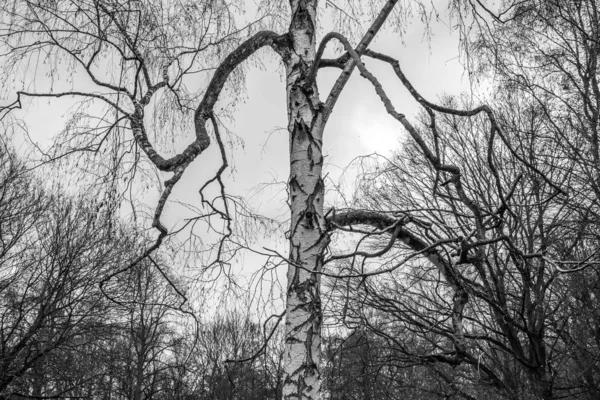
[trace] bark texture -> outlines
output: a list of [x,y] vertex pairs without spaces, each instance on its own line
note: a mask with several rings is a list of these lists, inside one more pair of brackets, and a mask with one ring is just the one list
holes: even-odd
[[322,177],[322,141],[323,127],[320,103],[316,85],[310,78],[311,68],[315,60],[316,45],[315,40],[315,25],[317,0],[291,0],[292,18],[289,32],[291,41],[290,57],[286,59],[288,115],[290,139],[290,158],[289,199],[291,211],[290,242],[286,315],[283,399],[320,399],[320,368],[321,322],[322,316],[318,273],[322,267],[324,250],[328,242],[323,209],[324,185]]

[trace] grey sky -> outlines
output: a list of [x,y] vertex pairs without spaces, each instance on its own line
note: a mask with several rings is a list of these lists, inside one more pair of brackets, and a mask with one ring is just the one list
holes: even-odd
[[[248,198],[252,205],[268,216],[287,218],[286,196],[284,183],[288,176],[288,132],[282,129],[287,123],[284,81],[280,79],[278,67],[272,63],[264,71],[252,69],[247,76],[247,100],[239,106],[235,114],[235,122],[227,124],[230,129],[242,138],[245,144],[243,149],[233,149],[235,173],[228,175],[228,188],[232,192]],[[400,147],[400,139],[404,138],[404,131],[394,119],[389,117],[371,85],[355,72],[336,106],[325,132],[324,149],[327,163],[324,172],[337,183],[343,170],[356,157],[373,153],[387,155]],[[442,93],[458,94],[469,89],[468,81],[458,58],[458,36],[442,23],[434,23],[432,41],[424,37],[424,26],[416,20],[410,27],[404,37],[404,45],[394,32],[382,32],[371,47],[399,59],[405,73],[422,95],[434,102]],[[399,82],[390,67],[375,61],[367,61],[367,66],[384,84],[398,111],[414,116],[418,110],[417,104]],[[190,191],[185,197],[192,200],[197,187],[205,157],[199,157],[196,168],[188,172],[179,184],[181,191],[184,187]],[[324,99],[339,70],[321,70],[319,77],[320,96]],[[241,270],[248,274],[264,262],[262,258],[246,254]],[[355,170],[350,167],[343,179],[350,190],[354,179]],[[281,239],[278,244],[267,241],[270,248],[277,248],[283,254],[287,253],[286,243]],[[255,246],[260,250],[265,241],[259,241]],[[280,185],[264,186],[274,181],[280,181]],[[218,167],[213,165],[210,173]],[[286,268],[281,268],[282,277]],[[325,202],[334,200],[330,197]]]
[[[244,141],[243,147],[239,144],[230,149],[232,168],[226,174],[228,192],[248,199],[252,206],[271,217],[287,218],[285,185],[263,186],[270,183],[287,181],[288,172],[288,133],[284,129],[287,123],[284,79],[280,77],[280,69],[274,62],[266,63],[264,70],[251,67],[246,77],[247,87],[245,101],[238,104],[231,120],[223,120],[227,127]],[[395,120],[389,117],[371,85],[355,72],[338,102],[325,132],[324,147],[326,162],[325,172],[332,181],[338,182],[343,169],[356,157],[372,153],[387,154],[399,147],[399,139],[403,138],[404,131]],[[468,89],[468,82],[458,58],[458,33],[451,33],[447,19],[442,11],[443,24],[433,21],[431,41],[424,37],[425,26],[415,17],[402,38],[390,31],[380,33],[370,48],[398,58],[405,74],[426,99],[434,100],[443,93],[457,94]],[[62,117],[71,101],[51,99],[31,102],[20,114],[27,122],[32,138],[44,145],[49,144],[49,139],[64,126],[65,121]],[[218,169],[218,146],[212,146],[205,153],[198,157],[175,188],[171,200],[199,206],[198,188]],[[398,111],[413,116],[418,110],[416,104],[400,84],[390,67],[368,59],[365,64],[380,79]],[[165,209],[163,220],[171,230],[193,215],[177,204],[172,203]],[[323,100],[339,71],[330,69],[319,72],[320,95]],[[255,270],[263,262],[260,258],[249,255],[237,267],[246,274]],[[255,246],[259,249],[267,243],[284,254],[288,251],[282,241],[278,244],[268,239],[257,242]],[[145,193],[143,201],[154,207],[158,198],[158,190]],[[355,171],[349,168],[343,180],[352,187]],[[183,148],[187,143],[185,136],[179,136],[180,143],[174,145]],[[37,85],[51,84],[41,79]],[[163,180],[168,178],[170,174],[163,174]]]

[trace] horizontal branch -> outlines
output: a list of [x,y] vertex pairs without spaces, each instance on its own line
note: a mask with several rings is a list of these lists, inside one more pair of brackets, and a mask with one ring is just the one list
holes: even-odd
[[129,113],[124,110],[116,103],[99,94],[95,93],[83,92],[77,91],[73,91],[54,93],[37,93],[21,91],[17,91],[17,100],[10,105],[5,107],[0,107],[0,110],[7,110],[19,108],[21,107],[21,96],[45,98],[58,98],[71,96],[74,97],[84,97],[101,100],[112,107],[117,110],[121,113],[125,115],[129,115]]
[[[422,253],[442,274],[448,282],[455,290],[459,285],[453,274],[450,263],[441,255],[436,247],[428,244],[412,232],[398,224],[398,220],[392,216],[382,213],[372,211],[358,210],[350,210],[339,213],[334,213],[326,219],[329,225],[333,228],[357,225],[366,225],[395,234],[395,239],[401,242],[414,251]],[[394,229],[389,229],[397,225]]]

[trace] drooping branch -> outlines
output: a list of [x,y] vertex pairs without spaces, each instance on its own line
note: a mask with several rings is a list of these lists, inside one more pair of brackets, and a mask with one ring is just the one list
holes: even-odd
[[159,170],[170,172],[185,164],[190,163],[210,145],[210,139],[205,124],[209,118],[225,84],[231,73],[244,61],[262,47],[270,46],[283,57],[287,52],[287,36],[268,31],[261,31],[250,38],[229,54],[218,66],[207,88],[202,100],[196,109],[194,118],[196,138],[183,152],[171,158],[167,159],[158,154],[148,139],[143,126],[144,108],[153,92],[149,90],[150,96],[144,96],[145,101],[136,103],[136,109],[130,120],[136,141],[152,162]]
[[[173,172],[173,176],[166,181],[154,213],[152,225],[160,232],[154,244],[144,251],[140,256],[123,268],[117,271],[103,281],[101,286],[117,275],[125,272],[147,257],[159,247],[168,234],[168,229],[161,223],[161,216],[167,201],[173,189],[188,167],[210,144],[210,139],[205,125],[207,120],[211,120],[223,159],[223,164],[212,181],[217,178],[221,186],[221,194],[227,207],[221,176],[227,165],[224,149],[218,130],[218,125],[213,113],[213,108],[229,76],[238,66],[259,49],[266,46],[270,46],[283,57],[288,50],[285,34],[281,36],[269,31],[264,31],[258,33],[243,43],[222,61],[213,76],[202,100],[195,113],[196,139],[181,153],[169,159],[163,158],[154,148],[148,138],[144,124],[144,108],[149,102],[154,93],[168,84],[164,81],[150,87],[139,102],[133,99],[136,111],[128,116],[136,142],[142,149],[154,165],[161,171]],[[228,215],[227,211],[222,216]]]
[[[224,144],[221,137],[219,130],[218,122],[215,116],[211,114],[209,117],[213,127],[213,131],[219,147],[222,163],[215,175],[210,179],[206,181],[199,191],[202,203],[208,206],[213,212],[221,217],[221,219],[225,221],[226,231],[222,236],[219,242],[215,263],[220,262],[225,243],[233,234],[231,223],[232,219],[229,210],[228,201],[225,190],[225,185],[222,178],[222,175],[229,165]],[[218,182],[220,191],[220,197],[223,203],[224,210],[220,210],[211,202],[205,199],[204,195],[204,191],[209,185],[215,181]]]
[[[165,186],[155,210],[152,225],[159,231],[159,235],[153,245],[131,263],[107,278],[107,280],[130,269],[149,255],[159,247],[168,234],[168,230],[161,222],[162,213],[168,199],[176,183],[180,180],[187,168],[194,160],[200,154],[209,146],[210,140],[205,125],[206,121],[210,119],[218,141],[223,160],[223,164],[215,177],[221,185],[221,195],[224,196],[224,190],[221,178],[221,174],[227,166],[227,162],[219,132],[217,122],[213,114],[213,108],[221,92],[228,77],[239,65],[260,48],[269,45],[282,55],[286,53],[285,35],[281,36],[269,31],[263,31],[253,36],[226,57],[216,70],[205,94],[195,113],[196,139],[181,153],[167,160],[158,154],[148,139],[144,125],[144,106],[148,104],[152,96],[157,89],[167,85],[162,82],[150,88],[141,101],[136,102],[135,112],[129,117],[136,142],[143,150],[155,166],[160,170],[174,172],[173,176],[165,182]],[[225,207],[228,206],[224,197]]]
[[327,220],[332,230],[342,227],[361,225],[366,225],[383,231],[387,231],[395,235],[395,239],[415,251],[422,252],[425,257],[435,266],[436,266],[452,286],[457,284],[455,277],[450,272],[452,267],[446,259],[437,248],[429,248],[428,244],[412,232],[398,224],[398,219],[390,215],[373,211],[357,210],[348,210],[348,211],[332,213]]
[[133,54],[135,58],[139,63],[139,67],[143,74],[144,80],[148,88],[152,87],[151,79],[147,64],[143,56],[138,49],[136,44],[136,40],[132,39],[128,33],[126,28],[116,17],[116,11],[112,11],[108,9],[103,4],[99,3],[99,7],[104,13],[110,17],[121,34],[122,34],[126,44]]
[[[416,143],[425,157],[433,167],[437,173],[444,172],[450,173],[452,177],[447,183],[452,183],[460,200],[471,212],[475,221],[476,228],[471,235],[475,236],[477,242],[483,242],[487,240],[486,233],[484,215],[487,214],[476,201],[472,199],[464,188],[461,177],[461,169],[455,165],[449,165],[441,163],[441,157],[436,151],[432,151],[422,136],[404,114],[397,112],[385,90],[382,85],[374,75],[368,71],[359,56],[345,37],[337,33],[331,33],[330,35],[341,42],[354,61],[362,76],[370,82],[383,103],[387,112],[398,121],[402,124]],[[467,262],[476,261],[483,258],[483,251],[482,246],[478,247],[469,246],[467,237],[463,242],[462,261]],[[474,249],[477,255],[474,260],[468,258],[468,249]],[[431,128],[436,132],[435,119],[431,112],[432,122]],[[501,211],[509,208],[506,206],[499,209]],[[491,150],[492,143],[487,143],[490,147],[489,152]],[[503,193],[498,193],[501,197]]]
[[[414,99],[427,109],[431,109],[442,113],[465,117],[471,117],[482,113],[486,114],[491,125],[490,133],[498,135],[511,153],[517,160],[525,165],[540,176],[552,187],[559,193],[566,195],[565,190],[558,186],[536,167],[518,154],[508,140],[502,130],[493,112],[489,106],[483,105],[470,110],[459,110],[438,105],[427,100],[421,95],[406,77],[401,69],[399,61],[389,56],[370,50],[366,50],[364,54],[375,59],[385,62],[391,65],[395,73],[405,87]],[[496,169],[491,165],[493,173]]]
[[457,275],[450,261],[441,254],[438,244],[429,245],[419,237],[401,225],[398,219],[387,214],[372,211],[354,210],[349,210],[339,213],[333,213],[328,218],[328,225],[333,229],[356,225],[366,225],[392,234],[394,240],[400,242],[418,254],[424,255],[437,269],[454,291],[452,313],[452,322],[454,334],[454,342],[456,353],[455,363],[460,363],[467,353],[465,336],[463,324],[463,312],[469,298],[468,294],[460,279]]

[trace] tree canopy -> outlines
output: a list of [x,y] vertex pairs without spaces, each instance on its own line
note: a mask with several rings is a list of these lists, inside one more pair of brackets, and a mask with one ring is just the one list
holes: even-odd
[[[598,7],[594,1],[456,1],[444,3],[461,38],[460,46],[472,93],[427,98],[408,77],[401,62],[372,45],[386,27],[396,29],[398,42],[410,18],[440,18],[438,8],[417,2],[379,1],[319,2],[315,0],[262,1],[254,7],[240,1],[101,0],[9,0],[0,5],[0,60],[3,70],[0,121],[5,129],[1,219],[2,338],[0,393],[5,396],[120,396],[124,398],[400,398],[596,398],[598,391],[597,250],[600,152],[598,145]],[[287,119],[289,176],[285,185],[289,212],[283,221],[258,214],[247,199],[231,194],[229,182],[235,138],[227,126],[244,91],[245,74],[251,64],[276,63],[280,68]],[[324,169],[328,137],[341,134],[326,127],[345,95],[360,103],[361,98],[344,91],[353,75],[359,75],[405,139],[394,153],[360,158],[355,194],[341,202],[331,199]],[[287,271],[273,315],[258,321],[243,310],[199,319],[202,308],[215,302],[215,285],[238,286],[234,276],[242,253],[264,257],[253,287],[277,298],[275,278]],[[20,120],[35,118],[22,110],[37,99],[69,106],[65,123],[48,147],[38,146]],[[9,144],[9,130],[22,142],[34,143],[36,158],[23,163]],[[286,242],[288,253],[250,245],[261,234],[276,234]],[[59,364],[86,363],[86,357],[98,357],[99,365],[83,371],[60,371]],[[394,96],[399,87],[422,112],[412,117]],[[193,173],[197,198],[184,204],[178,196]],[[65,177],[45,183],[29,168]],[[195,214],[176,225],[170,208]],[[184,273],[184,260],[197,266],[193,280]],[[322,85],[323,70],[336,71],[330,85]]]

